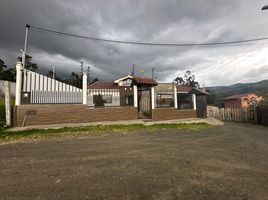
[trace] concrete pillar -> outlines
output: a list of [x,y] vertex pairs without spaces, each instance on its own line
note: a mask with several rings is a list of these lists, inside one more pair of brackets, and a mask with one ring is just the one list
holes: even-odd
[[11,126],[11,107],[10,98],[11,100],[10,95],[11,97],[10,90],[10,85],[9,81],[5,81],[5,103],[6,119],[6,124],[7,126]]
[[175,84],[174,85],[174,106],[177,110],[178,106],[177,95],[177,88]]
[[83,105],[87,105],[87,72],[83,72],[82,83],[82,87],[83,101]]
[[133,94],[134,102],[134,107],[138,107],[138,92],[137,85],[133,85],[133,90],[134,96]]
[[192,94],[193,108],[195,111],[196,109],[196,95],[194,94]]
[[151,87],[151,101],[152,109],[155,109],[155,92],[154,87]]
[[23,71],[22,63],[19,61],[17,61],[16,64],[16,85],[15,100],[15,104],[16,106],[21,105],[21,99],[22,83],[22,69]]

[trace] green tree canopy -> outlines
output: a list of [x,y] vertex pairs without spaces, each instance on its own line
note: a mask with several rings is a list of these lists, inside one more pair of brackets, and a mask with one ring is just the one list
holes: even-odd
[[[36,72],[38,69],[38,67],[36,63],[32,63],[32,56],[26,54],[25,65],[25,69],[26,69]],[[18,60],[22,62],[22,57],[18,57]]]
[[176,77],[174,80],[174,82],[178,85],[186,85],[191,87],[200,88],[200,87],[199,83],[195,80],[195,75],[192,74],[190,70],[189,70],[185,72],[184,76],[180,77]]
[[7,67],[3,60],[1,58],[0,60],[0,80],[15,81],[15,79],[16,73],[14,68],[7,68]]
[[0,59],[0,72],[1,72],[7,67],[2,59]]

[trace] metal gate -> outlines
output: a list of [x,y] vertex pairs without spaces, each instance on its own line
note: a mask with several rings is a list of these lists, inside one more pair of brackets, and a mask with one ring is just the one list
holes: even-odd
[[196,105],[197,117],[200,118],[206,118],[207,116],[207,97],[204,95],[196,95]]
[[150,89],[143,89],[138,91],[138,117],[142,119],[151,119],[152,117],[151,100],[151,93]]

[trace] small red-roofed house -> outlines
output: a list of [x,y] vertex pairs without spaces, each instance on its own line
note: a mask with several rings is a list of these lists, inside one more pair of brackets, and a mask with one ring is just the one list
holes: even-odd
[[262,96],[259,96],[254,93],[247,93],[249,94],[244,94],[234,95],[227,97],[222,100],[224,100],[225,108],[240,108],[244,109],[248,108],[251,104],[259,103],[263,98]]

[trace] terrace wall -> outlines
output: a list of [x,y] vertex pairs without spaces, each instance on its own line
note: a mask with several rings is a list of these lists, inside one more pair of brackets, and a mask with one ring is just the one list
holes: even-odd
[[101,121],[106,121],[129,120],[136,120],[138,115],[137,112],[137,108],[131,107],[125,107],[103,108],[88,108],[84,105],[66,104],[39,104],[37,105],[26,105],[16,106],[14,110],[14,126],[22,126],[24,120],[25,118],[25,122],[24,126],[47,125],[56,124],[79,123],[85,123]]

